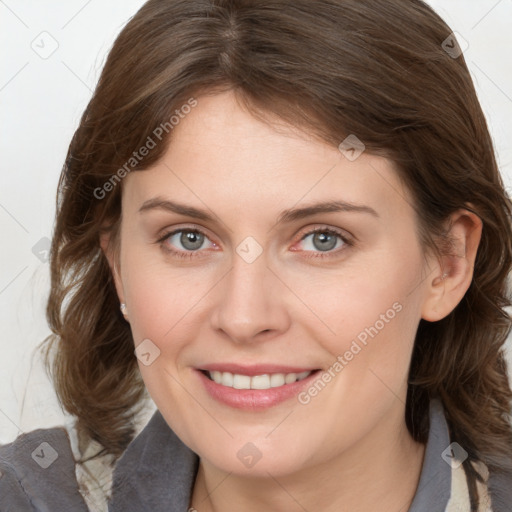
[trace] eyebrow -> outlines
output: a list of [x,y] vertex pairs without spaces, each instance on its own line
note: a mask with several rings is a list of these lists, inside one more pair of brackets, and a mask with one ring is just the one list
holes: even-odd
[[[288,209],[281,212],[276,223],[282,223],[291,222],[309,217],[320,213],[343,212],[367,213],[377,218],[381,216],[371,207],[364,205],[349,203],[342,201],[335,200],[312,204],[304,207]],[[213,222],[214,218],[206,211],[172,201],[159,197],[155,197],[144,202],[138,211],[141,213],[152,210],[163,210],[195,218],[204,221],[209,221]]]

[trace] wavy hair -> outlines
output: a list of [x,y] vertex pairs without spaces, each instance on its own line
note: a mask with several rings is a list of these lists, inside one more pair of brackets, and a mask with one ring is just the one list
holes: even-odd
[[[115,245],[121,216],[122,169],[139,172],[157,162],[173,139],[169,118],[192,98],[232,89],[254,115],[264,119],[268,112],[307,130],[335,147],[349,134],[357,134],[369,153],[389,156],[413,196],[422,243],[440,254],[444,251],[443,226],[450,214],[463,207],[471,210],[484,222],[471,285],[462,300],[448,316],[437,322],[420,321],[411,360],[406,408],[406,423],[415,440],[425,442],[428,434],[428,402],[434,397],[442,398],[452,436],[469,452],[469,461],[483,461],[492,471],[509,470],[512,457],[512,431],[509,421],[512,395],[502,348],[512,325],[505,308],[511,304],[506,280],[512,264],[511,205],[499,172],[489,131],[463,56],[444,51],[452,31],[431,8],[419,0],[149,0],[122,29],[109,54],[97,85],[69,146],[58,187],[56,220],[51,250],[51,291],[47,306],[47,318],[53,334],[45,340],[45,362],[63,408],[77,418],[77,425],[88,438],[98,441],[106,452],[119,457],[134,436],[133,414],[147,394],[137,366],[129,324],[123,319],[108,262],[99,245],[100,234],[110,232]],[[133,156],[161,126],[166,126],[154,148],[140,161]]]

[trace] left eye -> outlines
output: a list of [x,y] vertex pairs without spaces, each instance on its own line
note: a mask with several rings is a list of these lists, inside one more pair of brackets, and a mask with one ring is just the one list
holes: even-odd
[[338,248],[347,243],[347,241],[337,232],[330,230],[323,229],[312,232],[304,236],[301,240],[304,244],[303,250],[310,251],[315,251],[326,252]]

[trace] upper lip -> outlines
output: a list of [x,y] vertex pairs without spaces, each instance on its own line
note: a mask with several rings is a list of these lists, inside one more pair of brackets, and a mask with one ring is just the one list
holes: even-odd
[[300,373],[306,371],[312,371],[318,369],[318,368],[299,366],[289,366],[273,364],[267,364],[243,365],[232,363],[213,363],[200,366],[198,369],[203,370],[212,371],[229,372],[234,374],[238,374],[252,376],[267,374],[283,373],[287,374],[290,373]]

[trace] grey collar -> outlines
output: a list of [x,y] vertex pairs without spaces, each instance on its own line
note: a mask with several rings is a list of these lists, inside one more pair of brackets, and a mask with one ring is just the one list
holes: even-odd
[[442,458],[442,454],[450,444],[449,429],[444,414],[443,406],[439,400],[435,399],[430,402],[430,424],[429,433],[420,479],[416,493],[408,512],[445,512],[451,493],[451,466]]
[[[108,507],[109,512],[187,512],[198,468],[199,457],[183,443],[169,427],[157,409],[147,425],[130,444],[116,465],[113,476],[112,499]],[[450,443],[448,428],[441,403],[437,400],[432,400],[430,407],[430,429],[418,489],[408,512],[444,512],[450,497],[451,487],[451,466],[440,456]]]

